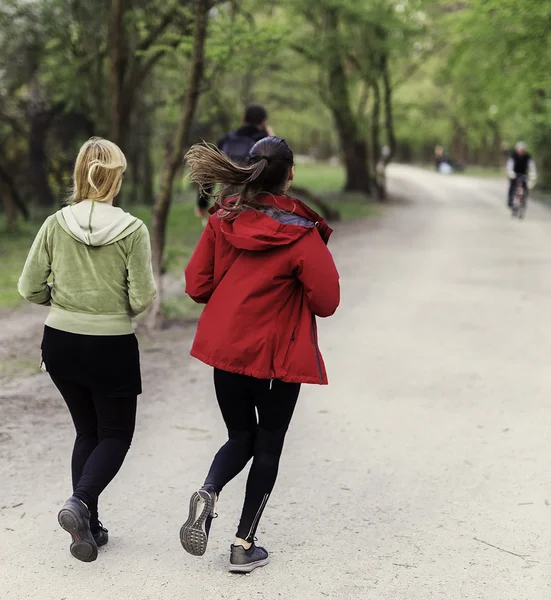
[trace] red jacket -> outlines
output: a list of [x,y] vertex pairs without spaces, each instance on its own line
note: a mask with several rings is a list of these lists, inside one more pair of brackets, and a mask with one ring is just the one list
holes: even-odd
[[186,270],[186,291],[197,303],[207,303],[199,322],[191,354],[203,362],[219,369],[263,379],[279,379],[287,382],[327,384],[326,370],[318,345],[315,316],[324,317],[332,315],[339,305],[340,295],[338,272],[326,244],[332,231],[323,219],[300,201],[284,196],[265,196],[266,211],[246,210],[231,220],[222,220],[217,212],[212,215]]

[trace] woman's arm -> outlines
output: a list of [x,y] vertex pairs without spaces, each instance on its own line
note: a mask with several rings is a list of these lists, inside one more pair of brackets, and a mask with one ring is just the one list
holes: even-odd
[[339,276],[332,255],[316,229],[314,228],[304,236],[297,246],[300,254],[296,273],[299,280],[303,286],[308,304],[311,310],[316,316],[323,317],[331,316],[336,310],[340,302],[340,291]]
[[133,235],[132,245],[129,253],[127,265],[127,278],[128,292],[131,314],[134,317],[144,312],[152,303],[156,295],[156,288],[152,270],[150,236],[146,226],[143,223],[140,228],[136,230]]
[[49,305],[51,297],[51,288],[47,281],[51,273],[51,254],[48,241],[48,226],[51,216],[43,224],[35,238],[30,250],[20,278],[18,282],[18,291],[26,300],[41,305]]
[[212,223],[212,219],[217,217],[211,217],[206,226],[189,263],[185,270],[186,292],[195,302],[206,304],[210,298],[214,290],[214,269],[215,233]]

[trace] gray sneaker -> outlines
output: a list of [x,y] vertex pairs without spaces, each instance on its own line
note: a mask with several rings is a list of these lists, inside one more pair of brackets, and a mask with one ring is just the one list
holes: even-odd
[[201,556],[205,554],[212,521],[217,515],[213,514],[216,501],[216,494],[212,489],[203,487],[191,496],[189,508],[189,515],[187,520],[181,528],[180,533],[180,540],[182,545],[187,552],[195,556]]
[[83,503],[78,498],[74,497],[69,498],[58,514],[58,519],[60,526],[72,536],[72,542],[70,548],[71,554],[80,561],[87,562],[91,562],[95,561],[98,555],[98,550],[96,542],[91,532],[89,523],[90,513]]
[[232,573],[250,573],[255,569],[267,565],[269,562],[269,556],[267,551],[263,547],[258,547],[253,543],[247,551],[242,545],[231,545],[230,566],[229,571]]

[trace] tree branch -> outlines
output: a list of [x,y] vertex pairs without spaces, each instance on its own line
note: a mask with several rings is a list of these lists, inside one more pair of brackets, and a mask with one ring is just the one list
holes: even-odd
[[159,24],[151,30],[144,40],[138,45],[137,50],[138,53],[147,51],[166,30],[173,21],[179,10],[174,6],[168,13],[164,15]]
[[394,90],[408,82],[415,74],[420,68],[426,64],[426,60],[436,53],[440,52],[446,48],[448,44],[444,41],[440,41],[432,48],[428,51],[422,54],[418,62],[411,65],[410,66],[399,80],[395,82],[392,88]]
[[396,150],[396,140],[394,128],[392,97],[392,87],[390,78],[390,74],[388,66],[388,57],[385,55],[382,60],[382,73],[384,98],[385,120],[385,125],[389,149],[389,153],[385,157],[384,162],[385,166],[390,162],[394,155]]
[[357,120],[361,120],[365,114],[370,93],[370,86],[367,82],[363,81],[363,91],[358,104],[357,115]]
[[306,58],[311,61],[319,64],[318,55],[312,51],[312,53],[305,48],[293,42],[290,46],[291,50],[292,50]]
[[4,169],[2,165],[0,165],[0,180],[5,184],[9,191],[13,202],[25,220],[29,220],[30,216],[29,212],[27,207],[23,201],[21,196],[17,188],[14,180],[9,173],[8,170]]

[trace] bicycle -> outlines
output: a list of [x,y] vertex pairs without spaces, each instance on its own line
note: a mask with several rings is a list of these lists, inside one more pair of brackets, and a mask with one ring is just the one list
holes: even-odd
[[528,194],[527,179],[525,175],[517,175],[515,183],[515,190],[511,210],[513,218],[523,219],[525,214]]

